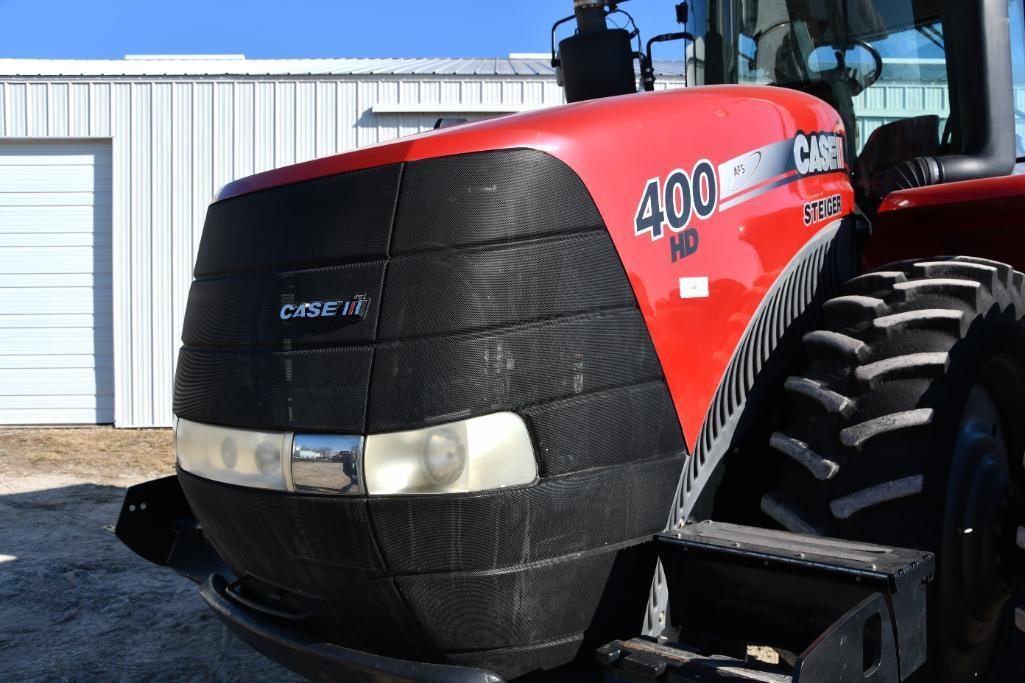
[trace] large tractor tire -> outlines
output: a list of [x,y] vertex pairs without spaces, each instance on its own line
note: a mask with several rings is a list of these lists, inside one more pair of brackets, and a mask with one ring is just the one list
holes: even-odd
[[807,334],[803,340],[810,360],[805,374],[787,379],[786,389],[793,405],[789,426],[771,435],[770,446],[781,458],[778,488],[762,497],[761,510],[788,530],[929,550],[937,553],[938,566],[929,597],[929,664],[916,681],[1022,681],[1024,644],[1021,581],[1023,554],[1015,537],[1022,522],[1023,460],[1025,437],[1025,276],[1004,264],[971,257],[943,257],[896,263],[850,280],[844,294],[823,305],[828,328]]

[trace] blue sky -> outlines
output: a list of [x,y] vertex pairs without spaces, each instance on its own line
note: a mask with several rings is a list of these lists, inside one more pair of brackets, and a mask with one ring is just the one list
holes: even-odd
[[[125,54],[240,53],[250,58],[289,57],[405,57],[410,56],[501,57],[513,52],[545,52],[552,21],[571,12],[572,0],[520,0],[515,10],[508,9],[508,0],[5,0],[0,0],[0,57],[65,58],[122,58]],[[645,37],[676,29],[672,0],[634,0],[622,6],[635,15]]]

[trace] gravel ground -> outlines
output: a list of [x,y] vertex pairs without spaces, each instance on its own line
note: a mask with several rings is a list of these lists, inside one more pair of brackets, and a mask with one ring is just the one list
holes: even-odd
[[204,605],[192,583],[174,573],[149,564],[124,547],[112,533],[126,486],[172,472],[173,456],[169,430],[76,429],[0,429],[0,681],[66,680],[70,681],[205,680],[288,681],[301,680],[270,662],[231,635]]

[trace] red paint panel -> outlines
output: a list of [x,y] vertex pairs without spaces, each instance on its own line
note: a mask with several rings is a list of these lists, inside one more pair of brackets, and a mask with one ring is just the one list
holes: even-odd
[[984,202],[1025,197],[1025,175],[1011,175],[1002,177],[981,179],[923,187],[893,192],[884,199],[879,209],[880,214],[892,211],[948,206],[962,206],[977,202]]
[[866,269],[875,268],[897,260],[940,255],[967,255],[987,258],[1011,264],[1019,270],[1025,270],[1025,231],[1022,218],[1025,214],[1025,174],[960,182],[894,192],[884,200],[864,254]]
[[[764,178],[759,175],[774,163],[794,163],[793,138],[800,132],[843,132],[837,113],[821,101],[793,90],[748,86],[718,86],[610,98],[440,130],[338,156],[313,161],[235,181],[221,192],[221,199],[267,187],[389,163],[494,149],[528,147],[548,152],[565,162],[583,179],[605,221],[631,281],[661,361],[688,442],[694,444],[714,394],[739,340],[768,289],[798,250],[833,218],[805,225],[805,202],[836,196],[832,206],[842,215],[853,210],[853,193],[845,171],[801,177],[790,169]],[[670,245],[675,233],[667,226],[656,240],[650,233],[635,235],[635,218],[650,179],[665,180],[679,169],[690,176],[700,160],[708,160],[713,168],[733,159],[725,179],[717,172],[718,207],[704,219],[694,214],[682,230],[697,229],[698,244],[695,252],[673,262]],[[694,298],[682,298],[680,278],[699,284],[707,277],[707,296],[697,287]],[[750,185],[731,195],[736,177]]]

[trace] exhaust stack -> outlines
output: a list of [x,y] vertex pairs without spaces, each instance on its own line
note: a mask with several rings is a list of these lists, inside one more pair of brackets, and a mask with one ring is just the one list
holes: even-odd
[[[606,19],[608,12],[616,11],[616,3],[603,0],[574,0],[574,15],[560,20],[552,27],[553,65],[559,70],[560,78],[568,102],[573,102],[629,94],[638,92],[633,60],[638,57],[631,44],[636,34],[624,29],[609,29]],[[559,42],[557,53],[554,48],[556,29],[562,24],[575,19],[577,28],[575,33]]]

